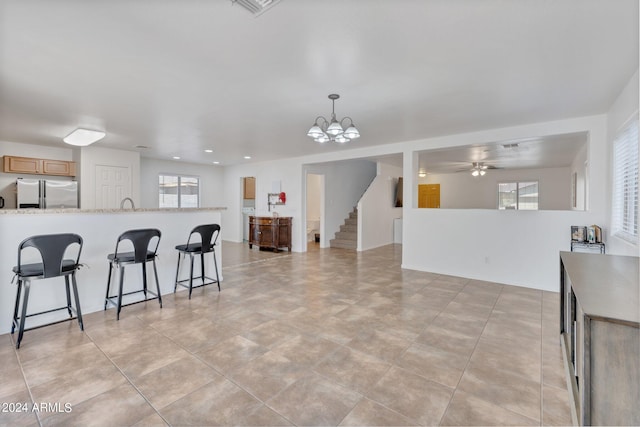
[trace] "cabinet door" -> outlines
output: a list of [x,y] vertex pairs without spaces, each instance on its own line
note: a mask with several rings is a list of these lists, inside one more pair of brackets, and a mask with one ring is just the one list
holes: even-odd
[[243,180],[244,185],[243,198],[246,199],[255,199],[255,178],[251,177],[245,177]]
[[4,172],[16,173],[35,174],[41,173],[41,160],[34,158],[29,158],[10,156],[4,156],[3,169]]
[[278,239],[279,237],[278,246],[281,247],[291,247],[291,228],[289,222],[285,222],[280,224],[279,229],[279,234]]
[[75,176],[76,173],[75,168],[75,163],[73,162],[53,160],[42,160],[42,169],[41,173],[47,175],[71,176]]
[[260,232],[259,239],[259,245],[266,247],[271,247],[275,246],[274,242],[273,229],[272,225],[259,225]]

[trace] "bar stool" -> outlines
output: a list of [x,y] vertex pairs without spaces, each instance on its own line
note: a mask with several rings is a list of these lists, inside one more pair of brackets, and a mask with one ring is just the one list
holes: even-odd
[[[84,330],[75,274],[80,267],[79,259],[83,244],[83,239],[77,234],[66,233],[62,234],[40,235],[30,237],[24,240],[19,244],[17,265],[12,268],[17,280],[17,291],[11,333],[13,334],[17,326],[19,331],[15,349],[19,348],[25,329],[25,318],[67,309],[69,316],[69,320],[73,320],[73,313],[75,313],[81,330]],[[65,278],[67,306],[30,314],[27,314],[27,309],[31,283],[32,280],[53,278],[63,276]],[[34,248],[39,252],[40,262],[23,264],[23,251],[28,248]],[[77,245],[77,255],[75,259],[64,259],[65,252],[71,245]],[[75,302],[75,309],[71,303],[69,275],[71,280]],[[21,295],[22,293],[22,308],[18,317]],[[37,327],[45,326],[46,324]]]
[[[220,225],[216,224],[208,224],[195,227],[190,233],[188,239],[187,244],[175,246],[178,251],[178,260],[174,290],[175,294],[178,285],[182,286],[189,289],[189,299],[191,299],[194,279],[202,279],[202,284],[195,286],[196,288],[211,284],[217,283],[220,292],[220,287],[219,276],[215,251],[215,246],[220,233]],[[215,280],[205,275],[204,253],[213,253],[213,258],[216,275]],[[190,256],[190,275],[188,279],[179,280],[179,275],[181,262],[187,254]],[[194,256],[200,255],[201,265],[201,276],[194,277]],[[200,234],[200,241],[193,242],[191,241],[194,234]],[[211,282],[204,282],[207,278]],[[188,286],[183,283],[189,282]]]
[[[117,321],[122,307],[122,296],[144,292],[144,300],[134,302],[134,303],[155,299],[159,300],[160,307],[162,308],[162,301],[155,259],[157,256],[157,251],[161,235],[160,231],[156,229],[138,229],[125,231],[118,237],[115,252],[107,256],[109,263],[109,272],[104,309],[106,310],[109,303],[113,304],[117,309]],[[123,287],[125,266],[131,264],[142,264],[143,288],[132,292],[123,293]],[[147,289],[147,280],[146,263],[152,261],[155,278],[157,294],[152,292]],[[118,295],[110,296],[112,272],[114,268],[120,268]],[[130,241],[133,246],[134,252],[123,252],[119,251],[120,243],[126,240]],[[154,298],[147,298],[148,293],[154,296]],[[130,305],[135,303],[125,304]]]

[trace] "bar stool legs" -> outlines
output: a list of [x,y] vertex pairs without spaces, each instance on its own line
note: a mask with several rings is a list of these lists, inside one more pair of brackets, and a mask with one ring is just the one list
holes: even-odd
[[[73,311],[75,311],[80,329],[82,332],[84,329],[76,280],[74,272],[71,276],[71,284],[69,280],[69,275],[65,275],[65,284],[67,300],[67,306],[43,312],[28,315],[27,310],[30,292],[31,280],[27,279],[19,279],[17,285],[16,298],[12,323],[11,334],[15,332],[16,326],[18,329],[18,336],[16,342],[16,349],[19,349],[25,330],[26,318],[33,316],[63,309],[67,309],[70,318],[73,318]],[[70,284],[73,290],[75,309],[73,307],[71,301],[71,293]],[[22,308],[19,307],[22,302]]]
[[[157,295],[148,290],[146,267],[145,263],[142,264],[143,283],[143,289],[140,291],[136,291],[125,293],[123,291],[125,265],[116,265],[116,268],[120,268],[118,288],[118,296],[109,296],[111,284],[113,265],[110,263],[107,287],[104,308],[106,311],[108,303],[112,303],[116,306],[117,320],[119,320],[120,313],[123,305],[122,300],[122,296],[140,292],[144,292],[144,299],[139,302],[150,300],[147,294],[149,293],[158,299],[161,309],[162,307],[162,299],[159,285],[159,281],[155,259],[153,261],[152,259]],[[115,303],[111,300],[117,298],[117,302]]]
[[[219,273],[215,254],[215,250],[211,251],[213,255],[214,266],[216,275],[216,279],[205,276],[205,270],[204,253],[183,252],[181,251],[178,252],[178,259],[176,271],[176,278],[174,286],[174,294],[177,290],[177,286],[180,285],[189,289],[189,299],[191,299],[193,288],[196,288],[215,283],[217,283],[218,289],[220,291]],[[189,278],[187,279],[179,280],[180,268],[186,254],[190,255],[190,265]],[[200,267],[201,276],[194,277],[194,261],[195,255],[200,255],[201,266]],[[193,286],[194,279],[201,279],[202,283],[196,286]],[[182,284],[188,281],[188,286]],[[206,282],[206,278],[212,281],[210,282]]]

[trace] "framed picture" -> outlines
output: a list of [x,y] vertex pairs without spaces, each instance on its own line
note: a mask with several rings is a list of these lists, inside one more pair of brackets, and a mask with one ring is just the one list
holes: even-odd
[[574,241],[583,242],[586,240],[587,236],[587,231],[585,226],[571,226],[571,240]]

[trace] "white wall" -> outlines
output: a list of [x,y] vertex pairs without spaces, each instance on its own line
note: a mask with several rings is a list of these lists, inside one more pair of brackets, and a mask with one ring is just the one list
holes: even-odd
[[83,147],[80,151],[80,166],[79,181],[81,181],[80,192],[80,207],[83,209],[93,209],[96,207],[95,190],[95,178],[96,166],[111,166],[124,167],[129,169],[131,188],[131,193],[130,197],[134,200],[136,206],[140,206],[140,156],[138,152],[111,149],[98,146]]
[[394,239],[393,231],[394,219],[402,217],[402,208],[395,208],[396,189],[398,178],[402,176],[402,168],[378,162],[377,175],[361,199],[358,204],[358,239],[357,250],[362,251],[393,243]]
[[[608,189],[612,189],[612,158],[613,142],[618,132],[632,116],[638,114],[639,94],[639,75],[637,70],[626,86],[614,102],[607,115],[608,132],[607,137],[607,159],[609,167],[609,172],[607,181]],[[622,239],[610,235],[611,227],[611,197],[607,198],[607,207],[609,214],[607,218],[606,227],[603,231],[605,234],[607,246],[607,253],[611,254],[628,255],[638,256],[640,251],[638,245],[634,245]]]
[[486,175],[481,177],[474,177],[468,172],[441,174],[428,174],[425,178],[419,178],[419,184],[440,184],[440,207],[446,209],[460,209],[464,208],[481,209],[497,209],[498,200],[497,193],[497,185],[501,182],[526,181],[539,181],[539,210],[570,210],[571,181],[570,168],[563,168],[522,169],[512,170],[488,170]]
[[408,209],[402,222],[412,228],[403,235],[403,268],[427,271],[507,284],[554,291],[559,290],[559,251],[570,251],[570,225],[591,223],[589,213],[582,211],[505,211],[478,209]]
[[312,174],[307,174],[307,188],[306,218],[310,220],[318,220],[321,216],[321,186],[322,180],[320,175]]
[[161,174],[169,174],[195,176],[199,178],[200,188],[200,207],[222,207],[224,204],[224,173],[221,167],[173,161],[144,158],[140,158],[140,207],[147,208],[158,208],[159,204],[158,177]]
[[[19,143],[4,141],[0,141],[0,156],[10,155],[11,156],[30,157],[56,160],[73,161],[73,149],[64,147],[56,147]],[[67,177],[36,175],[5,173],[0,173],[0,196],[5,199],[5,209],[14,209],[17,207],[16,202],[16,192],[15,183],[17,178],[45,179],[49,178],[59,180],[72,180],[75,178]]]

